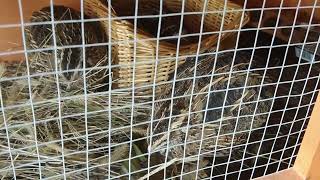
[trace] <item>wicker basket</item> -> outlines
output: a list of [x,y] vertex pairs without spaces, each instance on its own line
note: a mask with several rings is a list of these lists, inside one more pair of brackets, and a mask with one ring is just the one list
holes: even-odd
[[[150,93],[154,79],[156,74],[156,83],[167,81],[170,73],[174,72],[176,61],[177,43],[164,38],[159,41],[157,73],[155,71],[156,63],[156,53],[157,41],[155,35],[146,30],[146,27],[138,27],[136,33],[136,53],[134,53],[134,36],[135,38],[133,20],[128,20],[118,19],[122,16],[134,16],[135,0],[124,1],[118,0],[112,0],[111,17],[116,19],[112,20],[111,25],[111,35],[113,44],[113,52],[116,57],[113,61],[113,65],[118,65],[113,71],[114,77],[117,81],[116,86],[119,88],[127,88],[132,86],[133,68],[135,65],[135,82],[136,92]],[[224,7],[224,1],[216,0],[208,2],[207,11],[213,12],[205,14],[203,29],[203,33],[208,32],[217,32],[215,33],[207,33],[201,37],[200,52],[214,50],[218,39],[218,32],[220,29]],[[179,56],[191,55],[196,53],[198,46],[198,38],[200,36],[193,33],[199,33],[201,21],[201,14],[184,15],[184,26],[192,35],[197,36],[196,40],[187,35],[190,41],[186,43],[181,43],[179,49]],[[85,0],[85,10],[87,15],[94,17],[107,19],[109,16],[108,6],[99,0]],[[139,15],[159,15],[159,0],[139,0],[138,13],[144,13]],[[234,11],[225,13],[223,30],[229,30],[239,28],[242,12],[240,11]],[[164,1],[164,12],[176,13],[181,11],[181,0],[172,0],[168,1]],[[185,12],[202,12],[203,2],[200,0],[187,0],[185,6]],[[242,8],[234,4],[228,2],[227,9],[229,11]],[[109,21],[101,21],[107,33],[109,28]],[[250,18],[246,15],[241,25],[245,25]],[[177,62],[178,66],[184,62],[184,58],[180,57]],[[222,33],[222,39],[233,33]],[[153,22],[154,29],[158,29],[158,24]],[[174,24],[179,27],[180,18]]]

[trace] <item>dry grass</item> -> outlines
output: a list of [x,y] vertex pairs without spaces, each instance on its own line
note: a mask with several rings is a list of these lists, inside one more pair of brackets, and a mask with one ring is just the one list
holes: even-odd
[[[109,104],[108,94],[95,94],[91,91],[88,91],[87,102],[85,106],[85,98],[83,95],[83,86],[78,82],[83,81],[82,75],[75,82],[70,82],[65,79],[59,79],[61,100],[57,99],[57,85],[54,75],[47,75],[39,74],[31,78],[31,82],[32,108],[30,104],[29,88],[27,79],[19,78],[26,74],[26,63],[18,63],[20,64],[1,65],[1,78],[17,78],[16,80],[1,81],[1,88],[4,106],[5,122],[2,115],[0,119],[0,148],[2,153],[0,154],[1,170],[0,174],[2,178],[9,178],[13,176],[13,172],[7,168],[11,167],[11,163],[7,149],[8,145],[6,132],[8,133],[10,141],[10,145],[17,177],[24,178],[39,178],[38,165],[38,149],[41,162],[42,177],[47,177],[56,176],[60,178],[63,168],[62,163],[62,152],[64,156],[65,169],[68,177],[73,178],[82,178],[86,177],[86,152],[89,148],[88,155],[89,167],[96,167],[89,170],[92,177],[105,177],[108,167],[108,158],[109,145],[115,146],[111,148],[112,161],[122,160],[128,158],[129,147],[125,142],[129,143],[130,135],[131,97],[130,93],[126,92],[112,93],[111,98],[111,104]],[[134,123],[146,121],[150,109],[147,105],[143,107],[135,106],[133,114]],[[125,161],[117,163],[111,164],[112,175],[117,175],[122,174]],[[132,129],[134,136],[140,136],[145,135],[147,131],[140,126]],[[39,66],[40,61],[29,61],[30,72],[36,74],[34,69]],[[143,102],[147,97],[136,98],[136,103]],[[108,114],[108,108],[112,108],[110,120]],[[110,123],[112,127],[112,131],[108,131]],[[85,107],[87,107],[87,112],[85,115]],[[63,140],[63,150],[61,138]],[[118,145],[121,141],[123,145]],[[111,136],[109,140],[109,132]],[[88,89],[91,89],[89,84]]]
[[[26,62],[11,64],[1,64],[0,69],[2,102],[4,107],[0,121],[0,179],[7,179],[13,178],[12,164],[14,166],[16,178],[40,179],[39,164],[41,168],[41,176],[47,178],[60,179],[64,170],[67,177],[73,179],[79,178],[83,179],[87,177],[86,168],[88,164],[90,177],[95,178],[106,178],[109,165],[112,177],[127,173],[128,165],[130,139],[147,135],[146,127],[142,126],[131,127],[131,119],[132,115],[134,124],[141,123],[147,121],[150,109],[149,105],[140,106],[136,105],[131,110],[132,102],[131,92],[112,92],[110,101],[107,91],[112,84],[109,80],[109,70],[107,66],[107,48],[101,46],[86,48],[86,70],[82,69],[83,63],[82,48],[73,48],[59,49],[55,52],[51,51],[32,52],[28,54],[28,67]],[[51,24],[36,26],[31,26],[26,29],[27,45],[29,49],[47,48],[53,46],[53,36]],[[57,46],[76,45],[82,44],[80,23],[63,24],[55,25]],[[97,23],[85,24],[85,42],[90,44],[108,41],[98,30]],[[68,8],[60,6],[54,6],[55,20],[71,20],[80,18],[80,13]],[[31,22],[51,21],[50,8],[45,8],[33,14]],[[131,167],[140,170],[139,161],[144,159],[140,158],[132,162]],[[135,97],[135,103],[145,102],[149,97],[142,96]],[[133,155],[139,155],[143,152],[133,143],[134,148]],[[11,162],[8,149],[9,145],[12,158]],[[131,130],[134,137],[130,137]]]
[[[251,127],[251,117],[237,118],[240,101],[246,103],[241,107],[240,116],[247,116],[252,115],[255,105],[252,101],[270,96],[266,90],[258,97],[259,88],[252,88],[229,93],[224,101],[224,93],[211,93],[208,104],[210,109],[222,106],[223,101],[230,105],[221,117],[221,111],[209,111],[203,125],[204,112],[194,113],[188,116],[190,101],[192,112],[204,110],[207,103],[207,91],[212,90],[225,90],[229,81],[231,88],[244,86],[246,73],[218,74],[230,72],[231,54],[219,56],[211,85],[208,77],[199,78],[195,80],[194,92],[199,94],[173,100],[173,117],[170,126],[168,122],[170,109],[170,101],[162,101],[155,103],[155,119],[165,118],[154,124],[153,131],[154,137],[153,142],[146,142],[150,129],[147,125],[150,119],[151,105],[136,105],[150,100],[150,96],[135,96],[134,108],[132,108],[132,93],[125,91],[112,91],[110,100],[108,91],[113,82],[109,82],[109,75],[116,81],[108,68],[107,47],[92,47],[85,50],[86,58],[82,56],[83,48],[75,48],[57,49],[57,51],[34,52],[28,54],[28,65],[24,62],[13,64],[4,64],[0,65],[1,91],[3,107],[0,122],[0,179],[12,179],[15,173],[17,178],[30,179],[40,179],[40,173],[43,178],[61,179],[64,171],[68,179],[85,179],[87,175],[87,166],[91,179],[106,179],[110,166],[110,173],[112,177],[119,176],[145,168],[148,143],[153,151],[160,151],[159,162],[149,162],[154,165],[160,165],[149,173],[142,171],[131,176],[135,179],[153,178],[166,169],[173,176],[179,174],[184,151],[186,152],[184,172],[196,170],[197,157],[188,157],[205,152],[207,157],[212,157],[215,149],[230,146],[233,138],[235,144],[242,144],[248,135],[243,132],[233,136],[229,133],[247,130]],[[53,32],[50,24],[37,27],[28,27],[26,31],[28,48],[33,49],[53,47]],[[82,44],[80,22],[69,24],[59,24],[55,27],[57,46],[76,45]],[[194,76],[194,60],[184,64],[179,68],[174,96],[191,95],[193,81],[189,78]],[[102,34],[95,33],[97,24],[85,25],[85,43],[94,43],[107,42],[107,38]],[[55,7],[55,20],[64,20],[79,19],[79,13],[65,7]],[[206,57],[197,63],[197,76],[211,75],[214,57]],[[34,14],[31,21],[35,22],[50,21],[50,9],[46,8]],[[161,90],[158,100],[171,97],[172,84],[157,87]],[[249,73],[248,85],[259,85],[263,77],[258,73]],[[244,70],[248,68],[248,59],[243,59],[235,64],[232,71]],[[266,101],[258,104],[258,113],[268,112],[270,108],[270,102]],[[200,171],[197,178],[194,173],[184,175],[184,179],[207,178],[206,172]],[[253,129],[261,126],[266,120],[266,116],[254,118]],[[160,150],[166,147],[169,142],[169,160],[166,164],[162,163],[166,151]],[[200,168],[209,165],[205,157],[200,157]],[[138,137],[145,138],[130,147],[129,142]],[[145,73],[151,69],[143,67],[141,72]],[[182,146],[185,141],[198,141]],[[200,152],[200,139],[204,139]],[[190,117],[190,128],[186,127]],[[176,30],[168,33],[173,36]],[[218,131],[221,136],[217,138]]]
[[[128,160],[129,156],[130,126],[135,137],[145,137],[148,133],[145,126],[131,126],[131,94],[127,92],[111,92],[111,104],[109,104],[108,93],[100,93],[90,90],[95,83],[88,84],[88,93],[86,106],[83,85],[79,82],[84,80],[82,74],[73,83],[64,78],[59,79],[61,99],[57,99],[57,86],[55,74],[50,75],[35,71],[39,66],[46,67],[38,60],[29,62],[31,77],[32,108],[30,102],[28,79],[18,77],[26,76],[26,64],[22,63],[0,66],[1,86],[6,122],[1,116],[0,123],[0,141],[2,153],[0,153],[1,169],[0,174],[2,178],[9,178],[13,176],[8,150],[7,132],[9,136],[12,155],[17,177],[24,178],[39,178],[38,151],[41,162],[41,172],[43,177],[61,178],[63,170],[62,153],[64,160],[65,170],[68,178],[86,178],[87,151],[88,153],[88,164],[90,168],[90,176],[97,178],[106,178],[109,165],[109,145],[111,145],[111,173],[113,177],[128,173],[129,165],[133,171],[145,168],[142,164],[146,163],[146,145],[142,146],[133,143],[132,157],[140,156],[131,160],[130,166]],[[200,158],[200,165],[205,166],[206,158],[213,156],[214,149],[225,148],[231,145],[233,136],[229,134],[235,129],[235,124],[239,106],[237,105],[241,99],[246,103],[242,105],[240,115],[252,115],[255,104],[251,102],[258,99],[258,88],[246,89],[243,97],[241,97],[242,91],[238,91],[228,94],[227,101],[231,106],[225,110],[223,118],[217,115],[222,111],[211,113],[209,110],[205,125],[201,123],[204,117],[204,112],[191,114],[190,119],[190,128],[186,129],[190,96],[174,100],[174,108],[172,122],[168,132],[161,136],[157,134],[168,131],[168,118],[170,101],[161,101],[155,104],[155,111],[156,119],[166,118],[153,125],[154,135],[152,145],[152,151],[160,151],[159,162],[151,162],[160,165],[148,174],[144,170],[133,176],[142,179],[149,177],[153,178],[165,169],[173,176],[179,174],[184,150],[183,146],[178,146],[186,141],[199,141],[192,143],[188,143],[185,150],[186,154],[184,172],[191,171],[195,165],[196,157],[190,158],[190,156],[198,155],[203,126],[203,139],[201,152],[207,155]],[[193,77],[194,63],[187,63],[179,68],[174,96],[190,95],[192,79],[184,80],[184,78]],[[193,96],[191,111],[200,111],[204,109],[209,88],[209,78],[196,78],[194,93],[201,93]],[[216,68],[211,90],[226,89],[227,81],[229,74],[218,74],[229,72],[228,54],[218,58]],[[150,106],[135,106],[133,116],[133,124],[150,121]],[[200,60],[197,66],[197,76],[211,74],[214,60],[211,56]],[[246,73],[233,73],[230,78],[230,87],[242,87],[245,79]],[[219,106],[224,100],[221,95],[212,93],[209,99],[209,109]],[[235,132],[250,129],[251,117],[240,119]],[[248,79],[249,85],[261,84],[262,77],[259,73],[250,73]],[[170,161],[165,165],[162,161],[166,152],[161,149],[166,147],[168,135],[170,135],[169,144],[170,149],[169,154]],[[258,105],[258,113],[268,112],[271,104],[267,101]],[[240,144],[244,142],[248,134],[238,133],[234,138],[234,144]],[[258,116],[251,127],[256,128],[260,126],[266,121],[266,116]],[[157,99],[168,98],[171,94],[172,84],[163,88],[163,95]],[[240,61],[234,67],[233,71],[248,69],[248,64]],[[135,103],[148,101],[149,97],[135,97]],[[263,89],[261,98],[266,98],[270,94]],[[199,178],[206,177],[206,172],[199,172]],[[183,178],[195,178],[193,172]],[[226,156],[221,151],[215,156]],[[108,108],[112,108],[110,120]],[[221,136],[217,139],[219,127]],[[112,127],[111,132],[109,128],[110,123]],[[141,144],[147,144],[144,140]]]

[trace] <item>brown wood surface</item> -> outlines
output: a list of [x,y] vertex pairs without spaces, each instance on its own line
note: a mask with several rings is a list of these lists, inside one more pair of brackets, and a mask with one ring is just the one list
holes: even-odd
[[[298,7],[299,1],[299,0],[265,0],[265,7],[268,8],[275,8],[280,7],[282,1],[282,7],[288,7],[292,9],[293,10],[282,10],[286,12],[280,16],[281,19],[285,19],[285,21],[288,17],[289,16],[293,16],[288,18],[292,19],[293,21],[294,13],[291,13],[295,11],[293,8]],[[312,12],[312,8],[302,8],[299,10],[297,22],[308,22],[311,16]],[[247,0],[247,3],[246,8],[259,8],[263,7],[263,4],[264,0]],[[320,1],[319,0],[300,0],[300,6],[300,7],[309,6],[313,6],[315,2],[316,1],[319,5]],[[315,8],[315,14],[314,12],[313,18],[315,22],[319,22],[320,20],[320,8]],[[243,5],[245,1],[243,0],[230,0],[240,5]]]
[[[23,49],[21,27],[17,26],[19,27],[0,28],[0,53],[7,52],[11,52],[20,50],[21,52]],[[0,13],[0,26],[7,25],[16,25],[21,23],[19,9],[18,0],[1,0]],[[24,20],[25,22],[29,22],[30,17],[33,11],[39,10],[44,7],[50,5],[50,0],[21,0]],[[54,4],[63,5],[77,9],[79,9],[80,5],[80,0],[53,0]],[[5,56],[0,56],[0,61],[19,60],[23,58],[23,53]]]
[[314,108],[307,128],[296,160],[294,165],[294,169],[300,174],[304,177],[309,180],[319,180],[320,178],[320,96],[318,96],[315,107]]
[[303,180],[304,178],[300,176],[299,175],[293,168],[288,169],[284,170],[283,170],[276,173],[271,174],[263,177],[257,178],[254,180]]

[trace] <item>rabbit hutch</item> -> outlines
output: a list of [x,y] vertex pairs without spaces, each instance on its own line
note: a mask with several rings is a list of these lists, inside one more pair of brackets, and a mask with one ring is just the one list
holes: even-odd
[[320,179],[320,100],[318,96],[320,73],[320,1],[315,0],[121,0],[2,0],[0,10],[0,99],[1,105],[0,128],[0,179],[210,179],[246,180],[251,179],[269,180],[278,179]]

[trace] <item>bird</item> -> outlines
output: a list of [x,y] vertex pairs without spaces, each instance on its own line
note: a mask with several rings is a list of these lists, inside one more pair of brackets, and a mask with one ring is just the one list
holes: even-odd
[[[249,133],[250,128],[254,129],[263,125],[267,120],[267,114],[271,109],[271,100],[269,100],[273,95],[273,87],[262,88],[261,83],[267,83],[271,81],[268,77],[252,71],[248,71],[249,67],[250,53],[238,52],[234,61],[234,65],[231,67],[233,59],[233,52],[229,52],[218,55],[216,59],[214,56],[206,56],[199,58],[197,65],[194,59],[190,59],[178,68],[175,81],[171,84],[162,85],[161,89],[162,93],[157,99],[155,105],[155,116],[153,126],[148,128],[148,132],[152,130],[155,137],[152,142],[149,142],[152,150],[157,151],[164,155],[166,150],[166,144],[169,143],[168,158],[182,158],[185,150],[187,156],[197,155],[199,151],[200,140],[203,139],[203,144],[200,152],[212,156],[216,147],[217,149],[245,143]],[[228,153],[221,150],[215,156],[228,156]],[[173,84],[175,87],[173,94],[173,105],[172,112],[170,115]],[[258,59],[252,62],[252,68],[256,66]],[[172,119],[169,128],[169,119]],[[212,81],[210,82],[211,75],[213,75]],[[167,143],[168,133],[170,138]],[[188,144],[184,147],[185,140]],[[215,63],[215,71],[212,71]],[[192,88],[193,86],[193,94],[191,97]],[[211,83],[211,88],[209,93],[209,87]],[[195,70],[195,80],[193,80]],[[229,81],[229,90],[227,89]],[[189,128],[186,127],[189,122]],[[229,78],[229,71],[231,73]],[[240,108],[240,101],[242,103]],[[224,110],[222,115],[222,108]],[[235,131],[234,137],[232,136]]]
[[[91,68],[90,70],[86,70],[86,78],[88,89],[91,92],[108,85],[107,79],[109,72],[106,67],[108,63],[108,50],[107,46],[95,45],[85,47],[85,52],[83,53],[82,41],[81,16],[80,12],[73,9],[72,8],[59,5],[53,5],[54,31],[53,30],[51,11],[51,6],[45,7],[38,11],[33,12],[30,20],[33,24],[26,27],[25,31],[26,37],[26,43],[28,50],[33,50],[35,51],[28,54],[32,69],[36,72],[40,73],[47,72],[54,72],[56,67],[55,65],[57,62],[59,72],[63,72],[59,76],[63,86],[70,90],[75,83],[79,87],[83,86],[83,64],[85,64],[85,68]],[[84,22],[84,35],[83,35],[85,44],[90,44],[103,43],[107,41],[107,38],[99,22]],[[55,49],[54,42],[57,48]],[[56,59],[55,56],[55,51],[56,49]],[[86,54],[84,59],[83,54]],[[85,16],[84,19],[89,18]]]

